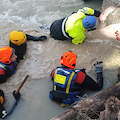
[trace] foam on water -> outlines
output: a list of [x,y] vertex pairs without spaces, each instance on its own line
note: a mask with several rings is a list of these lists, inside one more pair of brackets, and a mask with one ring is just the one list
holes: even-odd
[[[71,12],[75,12],[79,9],[85,6],[84,2],[83,2],[79,0],[62,0],[58,1],[54,0],[48,1],[50,0],[25,0],[27,1],[21,0],[1,0],[0,3],[1,4],[0,11],[0,20],[4,22],[15,23],[13,24],[18,24],[23,25],[21,26],[25,28],[30,27],[35,28],[39,26],[46,26],[44,25],[50,26],[50,25],[54,20],[59,19],[63,17],[65,17],[71,14],[73,13]],[[94,8],[100,9],[97,7],[97,3],[94,1],[95,3]],[[89,2],[85,5],[90,6],[89,4]]]

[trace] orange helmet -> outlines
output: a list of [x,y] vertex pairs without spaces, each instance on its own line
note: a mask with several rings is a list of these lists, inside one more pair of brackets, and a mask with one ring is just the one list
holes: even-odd
[[65,65],[67,67],[71,68],[75,68],[76,66],[76,61],[77,57],[76,54],[71,51],[68,51],[66,52],[61,56],[60,61],[61,65]]
[[1,48],[0,49],[0,62],[6,64],[10,64],[11,63],[10,58],[15,52],[15,51],[13,48],[9,47],[3,47]]

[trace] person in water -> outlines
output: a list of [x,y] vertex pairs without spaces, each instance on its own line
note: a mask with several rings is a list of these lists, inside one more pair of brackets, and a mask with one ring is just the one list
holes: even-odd
[[46,36],[42,36],[38,37],[29,35],[24,33],[24,32],[17,30],[19,31],[12,31],[9,36],[9,46],[15,49],[15,53],[18,57],[17,56],[17,61],[24,59],[25,58],[24,54],[25,55],[27,47],[27,41],[33,40],[34,41],[42,41],[48,38]]
[[69,105],[73,103],[78,100],[79,100],[79,96],[82,96],[83,94],[83,89],[85,88],[89,90],[95,91],[100,90],[103,86],[103,81],[102,72],[103,66],[98,62],[95,64],[94,64],[97,76],[97,80],[96,81],[91,78],[91,77],[86,74],[85,69],[75,69],[76,67],[76,61],[77,57],[75,53],[71,51],[68,51],[64,53],[60,58],[61,67],[58,67],[53,70],[51,74],[51,77],[53,81],[53,89],[49,94],[50,99],[59,103],[62,105]]
[[17,65],[16,61],[17,57],[17,55],[15,53],[15,49],[11,47],[7,47],[9,46],[0,48],[0,83],[2,83],[6,82],[9,77],[15,73]]
[[[5,97],[4,93],[0,88],[0,118],[3,119],[8,115],[9,115],[9,112],[7,112],[4,106],[5,101]],[[16,94],[15,95],[15,91],[13,91],[13,95],[16,101],[18,101],[20,97],[20,93],[19,92]]]
[[63,18],[59,20],[54,21],[51,25],[50,28],[50,36],[55,39],[60,40],[64,40],[71,39],[73,44],[77,45],[83,42],[85,38],[86,38],[85,33],[86,30],[91,31],[89,30],[94,30],[97,22],[96,17],[99,17],[100,21],[105,21],[106,19],[104,15],[99,11],[92,9],[88,7],[84,7],[83,9],[79,9],[78,12],[75,12],[71,15],[69,17]]

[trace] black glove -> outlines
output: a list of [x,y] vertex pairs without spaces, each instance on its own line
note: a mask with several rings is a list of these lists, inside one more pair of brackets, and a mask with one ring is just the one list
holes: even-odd
[[84,68],[80,70],[82,71],[82,72],[86,74],[86,70],[85,72],[86,69]]
[[20,96],[20,95],[19,91],[16,95],[15,93],[16,91],[14,89],[13,94],[14,98],[17,100],[19,100]]
[[12,71],[7,67],[5,67],[5,72],[7,77],[10,77],[12,75]]
[[21,60],[17,59],[16,62],[19,63],[20,61]]
[[35,37],[33,41],[42,41],[48,38],[45,36],[41,36],[39,37]]

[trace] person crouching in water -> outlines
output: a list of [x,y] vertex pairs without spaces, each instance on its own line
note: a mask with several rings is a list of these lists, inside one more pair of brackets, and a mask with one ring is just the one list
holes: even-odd
[[[0,118],[3,119],[9,115],[11,111],[9,112],[7,112],[4,106],[5,101],[5,97],[4,93],[0,88]],[[16,101],[18,101],[19,100],[21,95],[20,94],[18,91],[17,95],[15,92],[17,91],[13,91],[13,93],[12,93]],[[13,108],[10,109],[13,111]],[[16,102],[16,104],[17,104],[17,103]]]
[[94,81],[91,77],[86,74],[85,69],[75,69],[76,67],[76,61],[77,57],[76,54],[71,51],[66,51],[60,58],[60,62],[62,66],[54,69],[51,74],[51,77],[53,81],[53,89],[49,94],[50,99],[57,102],[61,104],[61,106],[65,105],[69,105],[75,102],[75,101],[79,100],[79,96],[82,96],[83,94],[83,89],[86,88],[86,89],[96,91],[101,89],[103,85],[102,69],[103,67],[100,63],[96,63],[95,66],[97,77],[97,81]]
[[25,58],[25,56],[24,56],[26,52],[27,46],[27,41],[33,40],[34,41],[42,41],[48,38],[46,36],[42,36],[38,37],[29,35],[24,33],[25,32],[19,31],[12,31],[9,36],[9,46],[15,49],[15,54],[18,56],[17,61],[18,63],[20,59],[21,60]]
[[101,21],[105,21],[106,19],[104,15],[99,11],[92,9],[88,7],[84,7],[83,9],[79,9],[78,12],[75,12],[71,15],[69,17],[63,18],[59,20],[54,21],[51,25],[50,28],[50,36],[55,39],[60,40],[64,40],[71,39],[73,44],[77,45],[83,42],[86,37],[85,34],[85,30],[91,31],[92,30],[97,29],[93,27],[97,26],[96,25],[97,21],[95,17],[93,16],[99,17]]
[[2,83],[6,82],[8,77],[9,77],[13,74],[15,73],[17,64],[16,63],[17,55],[15,55],[15,49],[11,47],[7,47],[9,46],[0,48],[0,83]]

